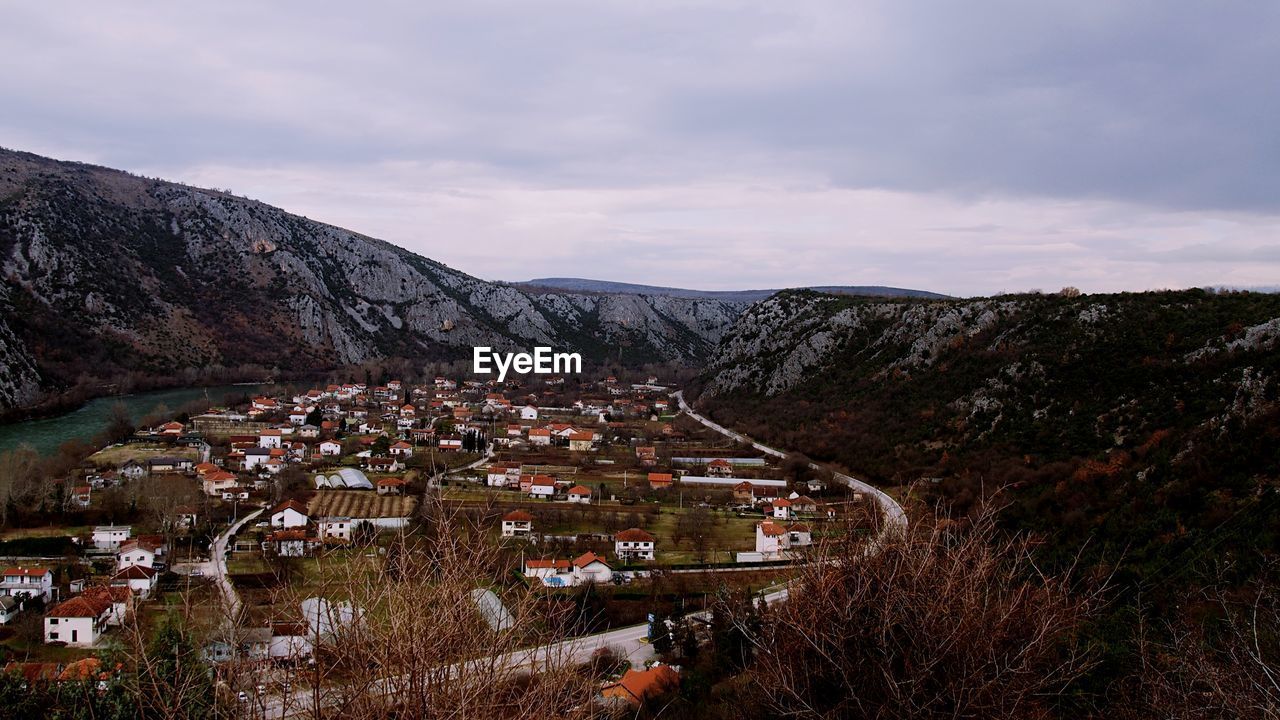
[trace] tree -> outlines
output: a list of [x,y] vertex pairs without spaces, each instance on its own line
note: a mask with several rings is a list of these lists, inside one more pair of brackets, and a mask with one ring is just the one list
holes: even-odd
[[106,443],[113,444],[122,442],[130,437],[134,433],[135,429],[132,418],[125,403],[117,401],[112,405],[108,422],[104,430],[104,436]]
[[659,612],[652,612],[649,627],[649,637],[655,653],[662,657],[669,657],[674,647],[666,616]]

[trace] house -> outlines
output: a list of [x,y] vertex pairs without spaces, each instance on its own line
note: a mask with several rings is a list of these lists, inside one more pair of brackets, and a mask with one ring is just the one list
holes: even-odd
[[345,542],[350,542],[354,523],[350,517],[327,517],[321,518],[318,522],[318,533],[322,539],[327,539],[331,538]]
[[584,452],[594,450],[594,434],[588,430],[582,432],[574,432],[569,435],[569,447],[571,451],[579,451]]
[[518,463],[516,464],[493,464],[487,469],[486,484],[493,487],[511,487],[520,485],[521,467]]
[[615,534],[615,553],[620,560],[624,562],[639,560],[655,560],[655,538],[647,532],[638,528],[631,528]]
[[790,498],[793,514],[797,514],[802,513],[809,514],[818,512],[818,505],[816,501],[809,497],[804,495],[797,495]]
[[189,471],[194,467],[194,463],[191,459],[168,456],[158,456],[147,459],[147,467],[148,473],[164,473],[184,471]]
[[569,560],[543,559],[525,559],[523,572],[526,577],[540,579],[546,587],[567,587],[576,584],[572,573],[573,565]]
[[650,487],[654,489],[662,489],[671,488],[673,481],[673,476],[669,473],[662,473],[650,472],[647,477]]
[[409,443],[404,441],[400,441],[390,446],[389,451],[393,456],[403,459],[407,459],[413,455],[413,446]]
[[532,405],[526,405],[520,409],[520,418],[522,421],[527,420],[538,420],[538,408]]
[[733,476],[733,466],[727,459],[715,459],[706,464],[706,472],[708,477],[718,477],[727,478]]
[[134,565],[138,565],[148,568],[154,567],[156,556],[156,550],[148,543],[144,543],[134,540],[121,545],[117,558],[117,568],[122,569]]
[[546,446],[551,444],[551,431],[546,428],[532,428],[528,434],[528,440],[531,445]]
[[131,537],[131,526],[96,526],[93,531],[91,538],[95,548],[102,550],[116,550]]
[[438,441],[438,449],[445,452],[460,452],[462,449],[462,438],[458,436],[449,436],[447,437],[441,437]]
[[378,495],[403,495],[407,482],[402,478],[387,477],[389,478],[380,478],[376,483],[376,490]]
[[57,605],[51,609],[44,619],[44,643],[63,643],[69,646],[80,647],[91,647],[96,643],[107,627],[108,617],[112,610],[112,604],[105,599],[80,595]]
[[247,486],[238,486],[225,487],[221,492],[220,496],[222,500],[229,502],[236,501],[248,500],[252,489]]
[[771,502],[777,498],[778,492],[776,488],[744,481],[734,486],[734,501],[753,504]]
[[288,419],[291,425],[301,426],[306,422],[307,412],[303,407],[296,406],[289,412]]
[[391,473],[398,472],[404,468],[398,459],[390,457],[369,456],[362,459],[364,466],[372,472],[380,472]]
[[567,490],[568,502],[587,504],[591,503],[592,497],[592,492],[590,488],[580,485],[576,485]]
[[153,568],[136,565],[130,565],[118,571],[110,580],[110,585],[114,587],[128,587],[140,597],[145,598],[149,596],[151,590],[157,582],[159,572]]
[[535,499],[549,499],[554,496],[556,489],[554,480],[551,476],[545,475],[534,475],[530,480],[530,486],[528,492],[531,497]]
[[184,430],[184,424],[174,421],[163,424],[158,428],[156,434],[175,436],[182,435]]
[[68,498],[69,503],[80,508],[85,508],[89,507],[91,503],[92,489],[91,485],[78,485],[73,488]]
[[139,479],[147,474],[147,467],[137,460],[130,459],[123,464],[116,470],[120,476],[129,480],[135,480]]
[[271,631],[267,654],[270,659],[294,659],[307,657],[311,655],[313,647],[312,642],[312,634],[307,623],[299,622],[271,622]]
[[52,601],[56,592],[53,585],[53,574],[50,569],[37,566],[19,566],[6,568],[0,586],[0,595],[12,596],[20,602],[30,598],[38,597],[45,603]]
[[264,541],[263,546],[264,551],[272,552],[276,555],[282,557],[303,557],[322,544],[320,539],[313,536],[309,536],[303,527],[293,529],[277,530],[268,535]]
[[243,451],[242,469],[246,471],[251,471],[266,464],[271,458],[271,449],[259,447],[260,448],[249,448]]
[[791,501],[785,498],[779,498],[774,500],[770,503],[771,507],[771,514],[774,519],[785,520],[793,519],[794,516]]
[[502,519],[502,527],[501,532],[503,537],[518,537],[530,534],[532,530],[532,524],[533,518],[531,514],[522,510],[515,510],[506,514]]
[[274,528],[290,528],[305,527],[309,521],[306,506],[294,499],[290,499],[279,504],[272,509],[270,516],[270,526]]
[[335,457],[342,455],[342,444],[334,440],[326,440],[321,442],[317,446],[318,454],[323,457]]
[[573,560],[573,572],[579,583],[589,582],[602,583],[607,583],[611,581],[613,576],[613,571],[603,558],[593,552],[588,552]]
[[657,464],[657,454],[656,447],[652,446],[638,446],[636,449],[636,456],[641,465],[647,467],[651,467]]
[[237,477],[232,473],[220,469],[207,473],[202,480],[202,489],[205,494],[214,497],[220,497],[223,491],[228,488],[236,486],[239,482]]
[[106,619],[106,624],[110,626],[122,626],[134,608],[134,593],[129,587],[114,587],[103,585],[86,588],[80,596],[95,600],[106,602],[111,606]]
[[605,687],[600,691],[604,700],[629,705],[637,708],[649,701],[676,691],[680,686],[680,674],[670,666],[663,664],[658,664],[648,670],[640,671],[629,668],[617,683]]
[[278,429],[267,429],[260,431],[258,439],[258,444],[259,448],[267,449],[280,448],[282,441],[282,432]]
[[756,524],[756,551],[763,559],[770,560],[788,557],[793,549],[812,545],[812,531],[807,525],[795,524],[787,526],[767,520]]

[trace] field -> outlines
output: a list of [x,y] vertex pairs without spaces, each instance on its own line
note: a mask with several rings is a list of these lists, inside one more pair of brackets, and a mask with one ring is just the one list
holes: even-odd
[[330,517],[375,518],[410,517],[416,508],[418,499],[409,496],[379,495],[372,491],[355,491],[321,490],[313,496],[308,505],[308,514],[315,518]]
[[117,467],[130,460],[144,462],[153,457],[164,456],[186,458],[199,461],[199,456],[196,450],[192,448],[167,445],[157,446],[138,444],[124,444],[109,446],[88,457],[87,462],[103,468],[110,467]]

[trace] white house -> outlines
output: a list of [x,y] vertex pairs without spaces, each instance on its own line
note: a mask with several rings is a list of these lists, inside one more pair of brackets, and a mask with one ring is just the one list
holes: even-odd
[[53,575],[52,571],[46,568],[37,566],[18,566],[7,568],[4,572],[3,579],[0,583],[0,595],[9,595],[20,601],[37,596],[47,603],[54,598]]
[[499,487],[509,487],[518,486],[520,482],[521,470],[521,465],[517,463],[509,465],[505,464],[492,464],[487,470],[487,476],[486,481],[488,486]]
[[770,521],[765,521],[757,524],[756,529],[756,552],[760,554],[762,559],[770,560],[787,557],[794,548],[812,545],[812,532],[808,526],[799,524],[788,526]]
[[243,470],[250,471],[264,465],[271,459],[270,448],[247,448],[243,454]]
[[528,433],[528,440],[531,445],[546,446],[551,444],[551,430],[544,428],[533,428]]
[[22,603],[17,599],[8,595],[0,595],[0,625],[6,625],[15,620],[20,613],[22,608]]
[[631,528],[615,534],[615,554],[624,562],[639,560],[653,560],[655,556],[655,537],[640,528]]
[[80,647],[91,647],[96,643],[106,628],[113,605],[108,600],[80,595],[64,602],[51,609],[44,619],[44,643],[64,643],[69,646]]
[[407,459],[413,455],[413,447],[410,443],[403,441],[399,441],[389,447],[389,451],[392,455],[403,459]]
[[351,540],[352,532],[354,523],[352,519],[348,517],[328,517],[318,520],[318,532],[321,538],[335,538],[347,542]]
[[606,583],[612,581],[613,573],[611,567],[599,556],[592,552],[588,552],[573,561],[573,572],[579,583],[587,582]]
[[506,514],[502,519],[502,528],[501,532],[503,537],[516,537],[528,535],[532,530],[532,522],[533,518],[531,514],[522,510],[515,510]]
[[526,405],[520,409],[520,420],[538,420],[538,409],[532,405]]
[[271,658],[300,658],[310,656],[313,648],[310,629],[307,623],[287,622],[272,622],[271,633],[267,655]]
[[273,508],[270,517],[270,525],[274,528],[286,528],[305,527],[309,521],[306,507],[299,501],[291,499],[283,502]]
[[131,526],[98,526],[93,529],[92,540],[95,548],[103,550],[115,550],[130,538],[131,532]]
[[267,449],[280,448],[282,441],[282,432],[278,429],[267,429],[260,432],[259,437],[259,448]]
[[148,568],[153,568],[156,556],[155,550],[137,541],[131,541],[121,546],[117,558],[117,568],[122,569],[134,565],[138,565]]
[[326,440],[318,443],[318,451],[321,456],[330,457],[342,455],[342,444],[334,440]]
[[93,600],[105,601],[111,605],[106,618],[107,626],[119,626],[123,625],[129,613],[133,608],[133,591],[127,587],[94,586],[84,590],[82,596]]
[[779,498],[772,501],[772,516],[774,519],[785,520],[793,519],[794,515],[791,501],[785,498]]
[[529,494],[531,498],[538,499],[550,499],[555,493],[555,485],[554,480],[549,476],[535,475],[529,489]]
[[592,497],[592,491],[586,487],[581,485],[577,485],[567,490],[568,502],[575,503],[590,504]]
[[120,570],[111,578],[110,585],[114,587],[127,587],[140,597],[145,598],[149,596],[151,590],[157,582],[158,573],[155,569],[138,565],[130,565]]

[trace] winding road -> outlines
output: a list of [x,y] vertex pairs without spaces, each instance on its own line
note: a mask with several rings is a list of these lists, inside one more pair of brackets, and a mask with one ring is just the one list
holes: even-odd
[[[499,658],[501,666],[511,669],[536,669],[551,660],[586,663],[597,649],[609,648],[630,660],[634,666],[640,666],[655,656],[652,647],[647,641],[648,624],[640,624],[593,635],[577,637],[504,655]],[[873,499],[883,514],[882,534],[906,529],[908,521],[905,511],[892,497],[866,482],[833,470],[835,480]],[[299,690],[287,694],[270,696],[261,707],[261,717],[282,718],[313,715],[311,690]],[[711,429],[730,438],[747,443],[758,450],[775,457],[785,457],[785,452],[768,446],[722,426],[695,412],[685,401],[682,390],[672,394],[679,403],[681,411]],[[376,682],[369,690],[377,694],[392,695],[409,682],[406,676],[392,676]],[[790,592],[784,587],[766,593],[761,597],[769,604],[784,601]],[[340,699],[322,691],[320,702],[322,706],[331,706]],[[464,672],[466,664],[450,667],[450,676]],[[810,468],[823,469],[818,463],[810,463]],[[705,617],[709,614],[704,611],[691,616]]]

